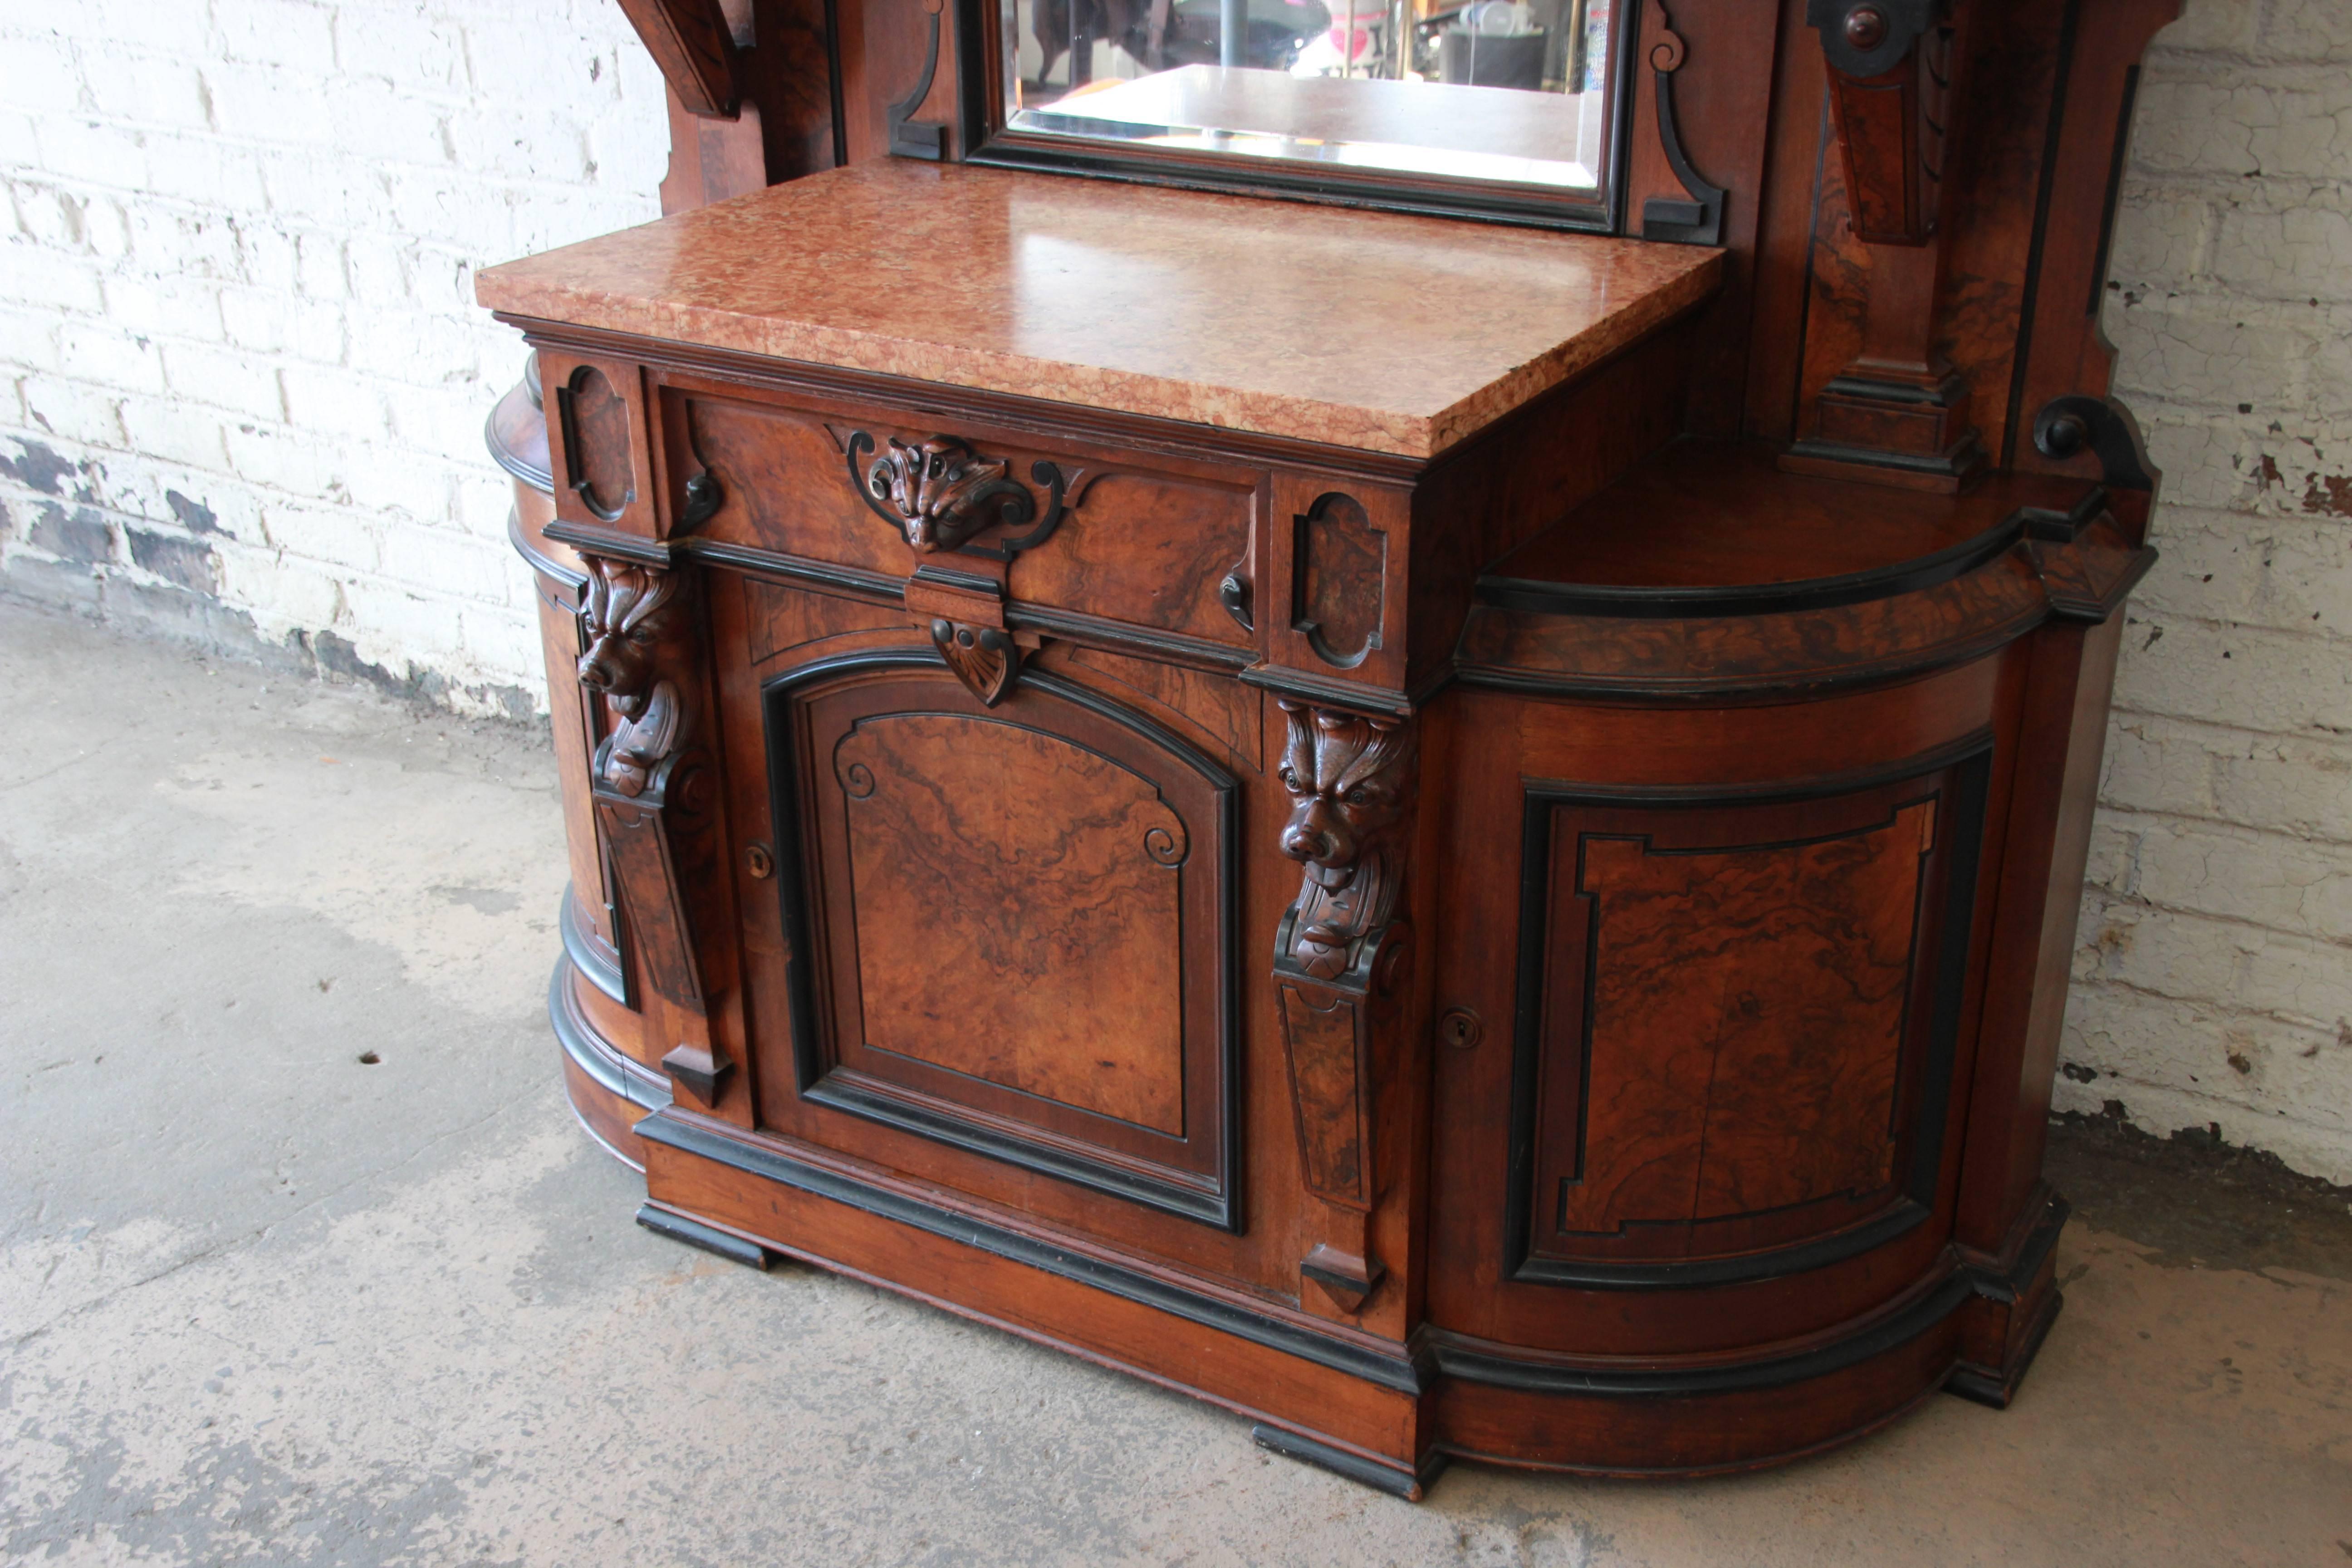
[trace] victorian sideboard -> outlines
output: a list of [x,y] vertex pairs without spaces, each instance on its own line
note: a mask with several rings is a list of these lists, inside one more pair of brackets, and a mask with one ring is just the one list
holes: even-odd
[[1449,1456],[1629,1477],[1724,1472],[1810,1454],[1889,1422],[1939,1389],[2005,1405],[2059,1310],[2053,1252],[2067,1207],[2041,1177],[2043,1134],[2124,600],[2145,569],[2154,477],[2107,383],[2095,317],[2137,54],[2172,8],[2155,0],[1799,0],[1620,7],[1605,156],[1590,201],[1430,180],[1268,179],[1153,142],[1055,153],[1023,103],[1007,27],[990,7],[878,0],[814,13],[630,0],[672,88],[672,216],[481,273],[478,294],[532,345],[532,373],[491,416],[490,446],[518,480],[514,538],[538,582],[572,868],[550,1004],[572,1103],[593,1137],[645,1174],[644,1225],[746,1263],[807,1260],[1231,1407],[1267,1446],[1412,1498]]

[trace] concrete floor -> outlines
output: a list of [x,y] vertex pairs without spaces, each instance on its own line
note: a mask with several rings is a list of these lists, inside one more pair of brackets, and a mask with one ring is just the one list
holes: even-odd
[[551,768],[537,736],[423,714],[362,689],[304,685],[0,605],[0,689],[8,693],[0,798],[0,1559],[57,1564],[2342,1564],[2352,1561],[2352,1219],[2326,1194],[2254,1195],[2070,1142],[2055,1162],[2081,1205],[2059,1262],[2069,1301],[2017,1406],[1999,1414],[1948,1397],[1839,1455],[1744,1479],[1683,1485],[1600,1484],[1457,1466],[1414,1508],[1254,1448],[1241,1420],[853,1283],[797,1268],[761,1277],[635,1227],[635,1177],[594,1149],[567,1114],[542,1006],[563,864]]

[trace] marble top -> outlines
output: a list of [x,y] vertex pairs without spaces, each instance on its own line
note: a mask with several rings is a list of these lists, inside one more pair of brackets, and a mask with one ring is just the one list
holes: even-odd
[[1432,457],[1631,342],[1716,289],[1723,259],[1716,250],[896,158],[832,171],[480,272],[475,285],[483,305],[513,315],[1378,452]]

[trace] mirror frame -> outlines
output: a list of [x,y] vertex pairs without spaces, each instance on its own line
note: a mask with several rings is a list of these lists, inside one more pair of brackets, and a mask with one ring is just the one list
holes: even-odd
[[1631,0],[1612,20],[1602,185],[1589,192],[1348,165],[1324,165],[1246,154],[1134,145],[1009,128],[1003,97],[1002,0],[953,0],[959,143],[965,162],[1009,168],[1053,172],[1240,195],[1265,195],[1491,222],[1611,234],[1623,232],[1635,49],[1641,25],[1642,0]]

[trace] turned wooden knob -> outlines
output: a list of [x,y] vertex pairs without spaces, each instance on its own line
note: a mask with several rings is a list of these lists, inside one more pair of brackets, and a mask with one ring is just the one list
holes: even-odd
[[1863,5],[1851,10],[1844,20],[1843,32],[1846,41],[1856,49],[1865,51],[1874,48],[1885,40],[1887,31],[1887,20],[1883,11],[1872,5]]

